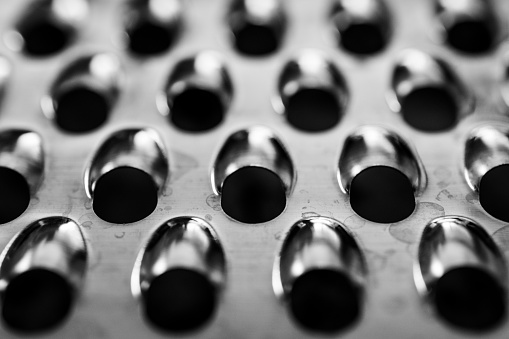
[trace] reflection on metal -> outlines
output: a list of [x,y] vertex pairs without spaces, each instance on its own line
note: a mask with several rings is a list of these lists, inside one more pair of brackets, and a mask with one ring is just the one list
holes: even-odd
[[205,276],[218,288],[222,287],[225,282],[226,276],[225,260],[223,251],[216,233],[206,221],[195,217],[177,217],[166,222],[154,232],[145,246],[139,253],[131,276],[131,291],[135,298],[142,297],[149,287],[153,279],[174,268],[184,268],[201,273]]
[[392,77],[392,87],[387,96],[387,100],[391,109],[396,112],[401,112],[402,101],[415,90],[423,88],[438,88],[447,91],[455,101],[458,108],[458,115],[462,116],[473,111],[474,102],[473,98],[449,67],[441,60],[418,50],[405,50],[399,57],[396,62]]
[[365,285],[367,272],[362,254],[355,240],[338,221],[325,217],[312,217],[300,220],[292,226],[284,242],[279,255],[275,261],[273,270],[272,283],[275,294],[279,297],[283,297],[291,291],[293,283],[298,277],[313,269],[330,269],[344,272],[359,288]]
[[85,88],[102,95],[111,107],[117,99],[122,78],[122,73],[120,61],[116,55],[109,53],[101,53],[90,56],[79,58],[66,67],[57,78],[51,88],[50,93],[44,96],[41,100],[41,104],[42,110],[48,119],[54,119],[59,100],[62,96],[71,91],[78,88]]
[[95,185],[101,176],[110,171],[120,167],[131,167],[139,169],[150,175],[160,192],[169,174],[169,166],[164,145],[157,132],[151,129],[146,128],[144,129],[124,129],[116,132],[105,141],[102,144],[87,167],[84,180],[86,192],[89,198],[93,198]]
[[493,36],[497,36],[497,22],[492,0],[435,0],[435,4],[438,21],[436,39],[440,42],[445,42],[447,39],[448,32],[456,25],[466,22],[478,22],[486,26],[489,31]]
[[464,153],[464,175],[467,182],[471,189],[475,191],[479,191],[479,185],[482,178],[488,171],[497,166],[505,164],[509,164],[509,128],[504,128],[500,126],[489,125],[485,125],[474,129],[469,134],[466,141]]
[[351,27],[357,25],[368,25],[376,28],[379,32],[380,36],[386,43],[392,33],[391,20],[391,16],[384,0],[335,0],[332,9],[332,20],[340,39],[345,31]]
[[211,174],[211,179],[213,190],[217,195],[221,194],[223,184],[226,178],[236,171],[244,167],[262,167],[267,169],[278,175],[284,186],[287,196],[290,194],[296,179],[296,173],[290,157],[287,151],[279,139],[269,128],[261,126],[255,126],[240,130],[230,135],[224,143],[217,156],[214,163]]
[[157,98],[157,106],[161,114],[166,115],[171,114],[173,103],[176,97],[185,91],[192,88],[208,91],[214,94],[218,97],[225,108],[229,106],[233,92],[231,80],[222,57],[219,53],[211,51],[203,51],[192,57],[187,58],[179,62],[175,67],[170,76],[163,93],[160,93]]
[[421,239],[418,252],[418,259],[414,267],[414,280],[419,293],[426,297],[432,291],[435,284],[443,275],[452,269],[462,267],[474,267],[487,271],[495,276],[499,282],[505,282],[507,277],[506,267],[502,255],[494,242],[485,230],[472,220],[464,217],[456,216],[446,216],[434,219],[425,227]]
[[10,129],[12,130],[5,130],[0,132],[0,166],[9,168],[18,172],[25,178],[32,194],[34,193],[42,182],[44,170],[44,152],[41,137],[35,132],[24,130]]
[[77,291],[83,283],[83,278],[86,272],[87,258],[87,248],[79,225],[72,220],[64,217],[48,217],[32,223],[15,236],[0,255],[0,292],[3,292],[11,280],[17,276],[32,269],[41,268],[58,273],[68,281]]
[[407,176],[417,196],[425,189],[427,180],[424,168],[417,154],[410,147],[405,140],[395,133],[378,126],[362,126],[349,135],[344,143],[338,166],[337,178],[342,191],[345,193],[349,193],[351,182],[355,176],[365,169],[374,166],[386,166],[394,168],[398,170]]
[[23,15],[19,20],[16,29],[12,30],[6,31],[3,37],[6,45],[12,50],[18,52],[22,51],[25,47],[25,39],[23,36],[23,32],[34,23],[44,21],[56,26],[63,30],[65,34],[74,35],[77,28],[87,18],[89,11],[89,0],[31,0]]
[[317,50],[306,50],[288,62],[281,73],[278,84],[278,94],[273,100],[273,106],[277,113],[281,114],[285,114],[285,110],[288,103],[289,99],[299,91],[305,89],[319,89],[328,92],[336,98],[342,108],[346,107],[348,96],[345,81],[336,66],[327,57]]

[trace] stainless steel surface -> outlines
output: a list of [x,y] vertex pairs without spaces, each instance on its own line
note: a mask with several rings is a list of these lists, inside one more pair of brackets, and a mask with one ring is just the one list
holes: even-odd
[[[427,308],[414,282],[413,268],[418,259],[418,245],[425,226],[434,218],[453,215],[470,218],[494,239],[503,259],[480,261],[507,272],[509,249],[509,224],[490,216],[479,203],[479,196],[465,177],[465,158],[481,161],[464,148],[474,129],[480,126],[505,126],[509,125],[507,99],[507,24],[509,1],[491,1],[497,31],[492,49],[480,54],[464,53],[435,37],[443,30],[434,0],[385,0],[390,28],[386,46],[376,53],[360,56],[342,48],[332,16],[335,0],[283,0],[277,16],[279,44],[274,53],[255,58],[235,51],[231,1],[218,0],[189,0],[181,3],[178,33],[169,51],[144,57],[130,51],[127,31],[132,2],[121,0],[79,2],[80,20],[72,23],[72,37],[63,50],[48,56],[35,56],[25,53],[19,29],[31,12],[30,0],[2,0],[0,7],[0,43],[2,91],[0,121],[3,130],[27,130],[40,136],[44,161],[41,183],[33,190],[29,206],[20,217],[0,227],[0,248],[6,249],[19,232],[35,222],[48,217],[67,217],[81,227],[87,246],[87,264],[81,292],[68,318],[54,330],[36,335],[41,338],[156,338],[173,337],[204,338],[313,338],[322,335],[302,328],[272,289],[274,263],[293,225],[303,218],[328,217],[340,222],[355,240],[366,265],[362,313],[356,325],[328,336],[338,338],[462,338],[467,337],[506,338],[509,330],[507,315],[499,326],[479,334],[454,328]],[[159,331],[140,314],[141,299],[133,297],[131,286],[134,264],[139,265],[140,254],[161,225],[181,216],[201,218],[214,229],[225,253],[224,282],[215,313],[207,325],[184,335]],[[404,171],[417,189],[415,210],[407,219],[386,225],[362,219],[350,208],[349,197],[338,183],[338,164],[347,138],[365,125],[386,129],[410,145],[411,155],[400,147],[391,146],[390,154],[405,160],[404,166],[383,154],[384,160]],[[62,72],[76,61],[98,55],[116,55],[122,75],[117,97],[103,126],[87,133],[73,134],[59,128],[41,109],[41,100],[49,95]],[[300,62],[303,51],[317,51],[320,61],[337,70],[345,84],[328,87],[345,101],[339,124],[319,133],[304,132],[292,127],[272,104],[281,97],[280,82],[290,59]],[[214,51],[222,71],[227,69],[231,91],[219,81],[212,84],[227,98],[223,120],[213,129],[191,134],[171,124],[171,105],[166,98],[174,89],[171,77],[185,59],[193,58],[192,76],[196,76],[196,61],[203,51]],[[102,221],[92,210],[91,181],[84,178],[88,170],[105,171],[103,164],[114,164],[119,153],[131,158],[124,164],[143,168],[160,184],[157,208],[146,218],[126,225]],[[241,166],[255,164],[276,171],[288,191],[285,211],[272,221],[253,225],[236,222],[221,210],[220,188],[230,166],[246,155],[253,156]],[[447,88],[460,106],[455,124],[446,131],[426,133],[408,125],[394,104],[403,82],[415,89],[415,69],[421,78]],[[102,150],[118,132],[127,130],[159,135],[160,142],[149,137],[149,163],[141,160],[148,149],[139,149],[132,141],[115,143],[123,151]],[[249,137],[239,150],[228,148],[228,157],[217,156],[235,132],[248,133],[261,129],[262,148],[254,152]],[[0,338],[24,338],[0,323]],[[166,164],[168,171],[154,170],[153,161]],[[410,77],[398,77],[402,65]],[[430,68],[414,60],[423,57]],[[313,86],[332,84],[329,78]],[[422,163],[420,178],[415,163]],[[401,61],[409,49],[413,56]],[[442,62],[454,77],[444,73]],[[501,133],[489,134],[499,140]],[[263,1],[271,8],[271,1]]]

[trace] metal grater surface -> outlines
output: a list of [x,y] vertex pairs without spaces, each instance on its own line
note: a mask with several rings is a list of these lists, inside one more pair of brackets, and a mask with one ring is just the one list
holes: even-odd
[[[0,249],[4,250],[0,275],[2,294],[13,275],[34,267],[58,267],[77,289],[70,312],[58,325],[34,334],[41,338],[313,338],[317,337],[358,338],[460,338],[481,335],[486,338],[507,338],[509,322],[505,313],[494,327],[473,330],[443,318],[425,295],[442,270],[471,265],[491,274],[502,287],[499,300],[506,306],[509,229],[500,208],[489,214],[479,200],[479,179],[492,168],[509,163],[507,68],[508,64],[506,37],[509,1],[492,1],[488,15],[482,1],[387,0],[384,7],[375,1],[289,0],[281,2],[281,13],[266,21],[265,14],[274,12],[274,1],[243,1],[261,12],[251,14],[259,25],[273,25],[277,50],[258,57],[237,51],[231,25],[242,24],[244,7],[232,9],[232,2],[219,0],[151,1],[153,7],[161,10],[159,19],[175,34],[170,47],[157,54],[130,52],[126,28],[138,12],[150,10],[150,4],[141,1],[91,0],[41,1],[35,11],[31,0],[1,0],[0,5],[0,72],[1,78],[0,139],[18,146],[2,148],[1,165],[21,171],[30,185],[30,202],[24,213],[0,226]],[[194,268],[215,282],[217,300],[211,318],[188,331],[161,330],[143,315],[143,294],[155,270],[151,265],[158,251],[143,250],[163,224],[180,217],[192,217],[199,233],[188,235],[203,252],[178,243],[184,235],[162,239],[175,246],[175,255],[158,248],[169,259],[162,264]],[[304,325],[292,314],[286,294],[294,276],[312,267],[337,269],[352,278],[359,292],[357,319],[342,328],[329,331]],[[99,179],[115,166],[133,166],[148,173],[158,189],[157,207],[145,217],[135,222],[108,222],[98,216],[91,199]],[[361,170],[374,165],[396,168],[410,180],[416,209],[400,220],[379,223],[362,217],[351,207],[349,189]],[[284,211],[259,222],[242,222],[224,211],[225,180],[240,168],[252,165],[264,167],[278,175],[284,190]],[[75,85],[73,78],[106,96],[110,113],[91,130],[70,132],[58,126],[54,103],[60,92]],[[427,131],[411,126],[401,111],[407,93],[421,86],[446,88],[458,110],[457,121],[440,131]],[[323,130],[311,132],[292,125],[285,114],[288,97],[301,85],[333,92],[341,112],[338,122]],[[214,93],[225,113],[203,131],[189,131],[171,122],[166,94],[178,96],[187,83],[194,81]],[[31,55],[23,50],[22,24],[60,11],[74,34],[63,48],[49,55]],[[454,18],[455,5],[459,14],[494,23],[493,46],[481,53],[465,52],[439,39]],[[341,26],[362,19],[379,22],[386,43],[378,52],[352,52],[339,43],[335,17]],[[51,244],[53,223],[68,220],[48,217],[64,217],[80,226],[66,233],[73,245],[62,248],[42,245],[36,237],[27,243],[11,243],[18,233],[41,219]],[[457,215],[468,219],[438,219],[462,234],[451,248],[441,237],[421,241],[421,234],[434,218]],[[317,239],[331,246],[306,255],[299,251],[312,241],[290,231],[314,225]],[[0,338],[27,337],[33,334],[14,329],[2,321]],[[19,129],[36,132],[23,140],[1,132]],[[454,252],[447,255],[434,247],[435,242]],[[424,275],[423,271],[434,259],[439,264]],[[19,266],[27,252],[29,266]],[[79,245],[80,231],[87,247]],[[64,262],[76,253],[75,263]],[[43,153],[37,152],[39,134]],[[339,247],[335,258],[331,243]],[[19,159],[13,149],[23,153]]]

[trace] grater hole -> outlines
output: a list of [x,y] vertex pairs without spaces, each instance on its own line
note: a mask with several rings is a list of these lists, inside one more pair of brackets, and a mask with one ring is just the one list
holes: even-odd
[[129,40],[129,47],[132,52],[144,56],[163,53],[169,49],[173,42],[173,37],[167,28],[146,20],[137,24],[128,32]]
[[156,186],[150,175],[141,170],[130,167],[118,167],[102,175],[97,182],[94,191],[93,208],[96,214],[102,219],[108,222],[122,224],[135,222],[145,218],[153,212],[157,204],[158,198],[158,191]]
[[286,198],[284,186],[279,177],[271,171],[260,167],[245,167],[238,170],[226,177],[222,187],[221,205],[224,212],[235,220],[246,223],[261,223],[269,221],[275,218],[281,214],[285,208],[286,204]]
[[509,223],[509,211],[507,207],[507,201],[509,201],[509,192],[506,187],[509,187],[509,165],[500,165],[488,171],[481,179],[479,186],[479,202],[486,212],[496,218]]
[[4,322],[11,328],[17,331],[24,332],[35,332],[48,330],[58,325],[66,318],[70,311],[73,297],[72,289],[70,285],[63,277],[58,274],[45,269],[37,268],[22,273],[11,280],[4,291],[2,314]]
[[171,109],[171,113],[170,117],[171,121],[176,127],[185,131],[194,132],[200,132],[209,130],[220,124],[223,119],[224,111],[224,106],[219,96],[213,92],[198,88],[192,87],[187,89],[173,98],[173,103],[170,105]]
[[435,288],[434,299],[438,313],[447,321],[453,325],[467,329],[480,331],[489,329],[494,327],[504,318],[506,310],[505,301],[505,295],[502,288],[491,274],[475,267],[459,267],[451,270],[444,274],[437,282]]
[[68,132],[79,133],[88,132],[98,128],[106,121],[110,108],[107,98],[103,95],[93,90],[83,87],[77,87],[65,92],[59,96],[56,102],[55,116],[57,125],[62,129]]
[[457,103],[449,92],[445,88],[437,87],[422,87],[414,90],[402,99],[401,106],[401,110],[405,121],[411,126],[419,130],[426,132],[435,132],[444,131],[452,128],[456,124],[458,116],[458,107]]
[[69,44],[71,36],[70,30],[48,19],[42,19],[26,25],[28,26],[20,28],[20,33],[24,41],[23,49],[26,54],[34,56],[40,56],[40,57],[52,55],[64,49]]
[[450,46],[462,52],[475,54],[488,52],[492,47],[494,43],[494,36],[491,28],[486,21],[475,20],[465,20],[457,23],[448,29],[447,34],[447,41]]
[[4,167],[0,167],[0,205],[3,207],[0,210],[0,224],[4,224],[13,220],[20,216],[28,207],[30,200],[30,192],[28,184],[25,178],[18,172],[9,168]]
[[362,217],[368,220],[381,223],[391,223],[400,221],[406,218],[412,214],[415,208],[415,204],[414,191],[410,182],[406,176],[398,170],[387,166],[373,166],[362,171],[353,178],[350,188],[350,203],[353,210]]
[[340,43],[343,48],[348,51],[356,54],[365,55],[374,54],[383,50],[387,43],[387,38],[383,33],[380,26],[372,23],[358,23],[356,24],[351,24],[341,31],[341,36]]
[[157,327],[165,331],[180,332],[189,331],[198,328],[206,323],[211,317],[214,311],[216,303],[216,293],[214,285],[202,274],[192,270],[180,268],[170,270],[155,278],[150,284],[145,296],[145,314],[149,321]]
[[317,132],[326,130],[332,128],[337,125],[340,119],[341,112],[340,105],[334,94],[329,91],[318,89],[311,89],[302,89],[288,98],[288,102],[286,108],[286,114],[289,123],[296,128],[304,131],[313,132]]
[[235,47],[242,54],[254,56],[261,56],[273,53],[278,49],[280,37],[274,29],[274,28],[262,25],[248,23],[238,30],[234,32],[235,38]]
[[360,312],[360,299],[359,290],[346,275],[341,272],[325,269],[315,269],[305,273],[297,278],[294,283],[290,295],[290,306],[293,316],[303,327],[313,330],[327,332],[339,331],[351,325],[358,319]]

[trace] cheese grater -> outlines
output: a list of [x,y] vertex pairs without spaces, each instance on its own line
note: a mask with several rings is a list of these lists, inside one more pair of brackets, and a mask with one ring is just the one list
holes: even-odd
[[509,107],[507,25],[509,3],[503,0],[231,0],[2,0],[0,7],[0,182],[5,192],[0,193],[0,300],[1,312],[0,338],[87,338],[422,338],[507,337],[509,217],[506,209],[509,155]]

